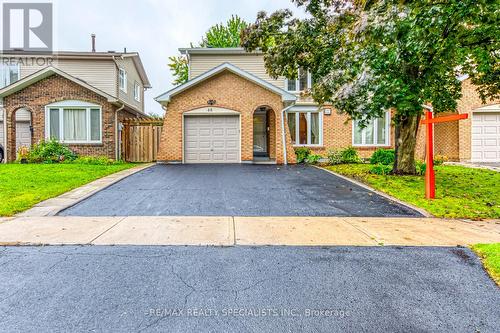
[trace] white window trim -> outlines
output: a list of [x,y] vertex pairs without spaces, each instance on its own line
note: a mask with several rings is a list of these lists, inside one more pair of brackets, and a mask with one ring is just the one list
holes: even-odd
[[[385,120],[386,118],[385,126],[386,136],[384,144],[375,143],[376,139],[374,137],[374,143],[370,144],[362,143],[366,141],[366,134],[365,127],[362,131],[362,135],[361,138],[362,144],[356,144],[354,140],[355,138],[355,121],[352,121],[352,138],[351,142],[354,147],[386,147],[390,146],[390,134],[391,136],[390,127],[390,113],[388,110],[385,114]],[[378,127],[378,121],[375,121],[379,118],[373,118],[372,120],[374,123],[374,132],[376,136]]]
[[141,87],[138,82],[134,82],[134,100],[138,102],[142,101],[141,100]]
[[[294,114],[296,126],[295,124],[295,137],[297,142],[299,135],[300,129],[298,125],[299,123],[299,113],[305,113],[307,118],[307,144],[296,144],[298,143],[293,144],[293,147],[323,147],[323,110],[320,111],[316,109],[312,110],[291,111],[287,112],[287,118],[292,114]],[[311,134],[310,136],[311,128],[311,113],[319,113],[319,144],[311,144]]]
[[[3,87],[0,88],[2,88],[6,87],[20,80],[21,76],[21,69],[20,64],[18,61],[16,65],[17,67],[17,80],[13,81],[15,82],[11,82],[9,80],[9,84],[8,84]],[[11,66],[12,65],[7,65],[2,63],[1,65],[0,63],[0,67],[3,72],[3,76],[4,74],[5,76],[6,68]],[[9,77],[10,79],[10,76]]]
[[[102,118],[102,107],[96,104],[88,103],[81,101],[77,101],[67,100],[69,101],[64,101],[47,105],[45,108],[45,136],[46,140],[50,140],[50,109],[59,109],[59,123],[60,139],[57,141],[61,143],[72,144],[102,144],[103,129]],[[63,110],[68,108],[82,109],[86,109],[87,135],[87,140],[64,140],[64,131]],[[90,140],[91,136],[91,121],[90,110],[93,109],[99,109],[100,130],[99,135],[99,140]]]
[[[127,93],[127,73],[124,68],[119,68],[119,87],[122,92]],[[123,73],[123,88],[120,81],[121,73]]]
[[[289,92],[298,94],[299,93],[305,90],[305,89],[299,90],[301,89],[296,89],[299,88],[300,82],[298,72],[297,73],[297,77],[295,80],[294,78],[296,90],[288,90],[288,82],[291,81],[293,81],[286,78],[285,79],[284,86],[284,90]],[[307,87],[306,89],[311,89],[312,85],[312,76],[310,72],[308,70],[307,72]]]

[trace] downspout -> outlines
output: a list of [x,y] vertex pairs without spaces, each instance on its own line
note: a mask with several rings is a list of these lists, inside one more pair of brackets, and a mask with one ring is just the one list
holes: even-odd
[[122,103],[122,106],[115,111],[115,160],[118,161],[120,156],[120,139],[118,136],[119,132],[118,125],[118,112],[119,112],[124,109],[125,105],[125,104]]
[[282,136],[283,151],[284,161],[284,165],[287,165],[287,152],[286,141],[285,122],[285,115],[286,111],[287,111],[295,105],[293,104],[287,107],[282,110],[281,124]]

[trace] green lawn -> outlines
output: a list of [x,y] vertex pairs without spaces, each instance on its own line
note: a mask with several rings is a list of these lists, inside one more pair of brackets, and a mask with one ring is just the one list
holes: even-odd
[[485,267],[495,282],[500,285],[500,242],[495,244],[478,244],[473,246],[472,248],[478,255],[482,260]]
[[436,178],[436,200],[425,200],[424,176],[411,176],[375,175],[369,173],[370,164],[346,164],[325,167],[328,169],[355,179],[367,184],[374,188],[406,202],[426,210],[437,217],[482,219],[487,218],[500,218],[500,173],[488,170],[467,168],[458,166],[435,166]]
[[42,201],[59,195],[99,178],[134,166],[134,164],[96,165],[74,164],[0,164],[0,216],[10,216],[23,211]]

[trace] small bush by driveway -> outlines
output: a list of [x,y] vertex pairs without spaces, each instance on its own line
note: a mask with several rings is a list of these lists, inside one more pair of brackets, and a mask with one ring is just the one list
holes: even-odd
[[97,165],[73,164],[0,164],[0,216],[10,216],[23,211],[42,201],[59,195],[97,179],[105,176],[135,166],[133,164]]
[[454,218],[469,218],[473,219],[488,218],[500,218],[500,173],[495,171],[474,169],[457,166],[435,166],[436,176],[436,200],[425,200],[425,193],[424,176],[402,176],[369,174],[369,170],[373,166],[364,164],[347,164],[326,167],[327,169],[363,182],[378,190],[385,192],[401,200],[422,208],[426,210],[437,217]]

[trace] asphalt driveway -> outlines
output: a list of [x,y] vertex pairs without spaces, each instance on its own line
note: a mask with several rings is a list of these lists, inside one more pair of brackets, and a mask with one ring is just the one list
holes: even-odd
[[65,216],[350,216],[383,217],[421,216],[420,213],[385,198],[325,171],[307,166],[243,165],[157,165],[130,176],[59,214]]
[[282,247],[86,247],[64,246],[60,247],[20,247],[0,248],[0,315],[1,331],[10,332],[314,332],[497,332],[500,325],[500,293],[497,286],[488,278],[479,261],[469,249],[459,248],[336,247],[332,248]]

